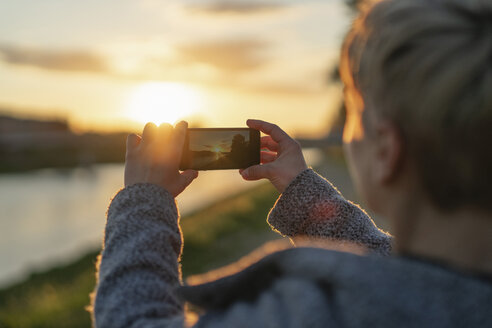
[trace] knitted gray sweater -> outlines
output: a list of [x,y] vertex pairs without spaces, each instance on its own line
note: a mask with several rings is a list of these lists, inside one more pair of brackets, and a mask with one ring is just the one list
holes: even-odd
[[357,206],[345,200],[331,184],[311,170],[305,170],[294,180],[280,197],[268,218],[269,223],[282,234],[292,237],[301,235],[334,239],[343,242],[356,242],[370,250],[370,254],[366,256],[311,247],[292,248],[270,254],[252,263],[239,272],[193,286],[182,286],[178,261],[182,247],[182,237],[178,223],[178,213],[173,197],[163,188],[149,184],[138,184],[121,190],[110,204],[93,308],[93,319],[96,327],[185,327],[184,305],[186,301],[204,311],[195,326],[200,327],[492,327],[492,284],[488,281],[419,260],[385,255],[390,255],[391,237],[376,227],[371,219]]

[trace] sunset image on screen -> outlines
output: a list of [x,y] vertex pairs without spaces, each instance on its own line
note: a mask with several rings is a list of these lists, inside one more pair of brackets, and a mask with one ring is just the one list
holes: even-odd
[[214,169],[220,167],[233,167],[238,165],[248,159],[248,155],[251,153],[249,149],[250,143],[250,136],[249,131],[232,131],[224,132],[220,131],[206,132],[190,131],[189,136],[189,148],[191,155],[191,166],[201,168],[205,170],[210,169]]

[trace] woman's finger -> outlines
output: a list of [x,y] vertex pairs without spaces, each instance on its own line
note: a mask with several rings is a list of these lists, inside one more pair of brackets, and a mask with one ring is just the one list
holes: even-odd
[[158,127],[156,135],[156,139],[153,144],[152,150],[154,158],[160,163],[164,163],[167,159],[167,154],[169,150],[171,142],[171,138],[173,131],[173,126],[167,123],[163,123]]
[[240,172],[241,176],[242,174],[243,179],[253,181],[253,180],[257,180],[265,178],[267,179],[271,177],[272,169],[271,164],[266,164],[264,165],[255,165],[241,171]]
[[180,184],[181,182],[180,190],[182,187],[182,190],[186,189],[193,181],[193,180],[197,178],[199,173],[195,170],[187,170],[185,171],[180,173]]
[[142,137],[142,141],[144,145],[150,145],[155,139],[157,132],[157,126],[153,123],[150,122],[146,124],[143,130]]
[[170,148],[171,157],[175,159],[176,159],[176,164],[179,165],[182,155],[184,143],[185,143],[186,135],[188,124],[186,121],[182,121],[178,123],[174,129],[171,143]]
[[127,151],[130,151],[137,147],[140,143],[141,139],[141,137],[135,134],[129,134],[127,137],[126,143],[126,147]]
[[269,152],[263,151],[259,154],[261,155],[261,159],[260,160],[262,164],[266,164],[275,161],[277,158],[277,154],[272,152]]
[[254,120],[251,119],[247,120],[247,124],[250,128],[258,130],[272,137],[272,139],[280,145],[293,141],[293,139],[284,131],[281,128],[274,124],[259,120]]
[[271,136],[264,136],[262,137],[261,138],[261,147],[262,149],[265,148],[272,151],[276,151],[275,152],[279,150],[279,146],[278,143],[273,140]]
[[169,141],[173,132],[173,126],[167,123],[163,123],[159,126],[157,134],[159,142],[159,143],[163,143],[165,147],[168,147]]

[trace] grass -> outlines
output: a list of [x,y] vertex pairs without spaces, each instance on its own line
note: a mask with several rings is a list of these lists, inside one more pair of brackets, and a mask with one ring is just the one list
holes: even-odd
[[[205,272],[211,269],[225,265],[239,258],[267,241],[278,237],[264,221],[278,194],[270,184],[266,183],[252,189],[228,198],[181,219],[181,224],[185,241],[182,262],[183,276]],[[70,264],[58,267],[45,272],[32,274],[26,281],[0,291],[0,328],[15,327],[48,327],[52,328],[63,327],[91,327],[90,314],[84,309],[90,303],[89,296],[95,285],[95,272],[94,265],[98,251],[95,251]]]
[[280,237],[272,231],[265,221],[268,213],[278,196],[278,192],[269,184],[263,184],[237,196],[226,199],[211,206],[204,210],[183,219],[181,225],[184,235],[184,247],[182,259],[183,276],[205,272],[211,269],[219,267],[229,263],[248,253],[265,242]]

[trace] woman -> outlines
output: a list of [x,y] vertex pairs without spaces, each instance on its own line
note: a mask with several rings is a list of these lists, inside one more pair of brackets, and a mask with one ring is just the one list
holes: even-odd
[[347,107],[344,144],[354,183],[369,208],[389,220],[393,237],[378,229],[362,209],[346,200],[329,182],[307,167],[298,144],[276,125],[256,120],[248,120],[247,125],[263,132],[262,145],[270,151],[262,156],[262,164],[240,171],[245,180],[268,179],[282,194],[269,215],[269,223],[281,233],[290,237],[300,236],[356,243],[367,250],[366,256],[312,247],[299,247],[270,254],[238,273],[196,286],[181,286],[179,264],[182,241],[174,198],[198,176],[194,171],[177,171],[187,123],[157,126],[148,123],[141,137],[132,134],[128,139],[124,189],[113,199],[110,207],[94,305],[94,318],[96,327],[185,327],[184,304],[188,302],[203,309],[196,327],[423,327],[492,327],[492,219],[491,182],[492,162],[490,151],[492,116],[492,4],[487,0],[389,0],[376,2],[357,19],[346,39],[342,52],[341,69]]

